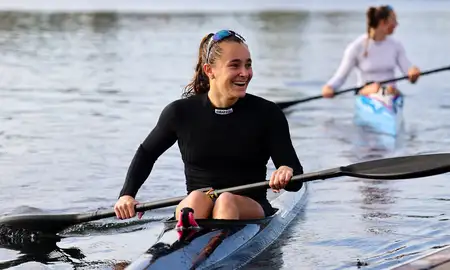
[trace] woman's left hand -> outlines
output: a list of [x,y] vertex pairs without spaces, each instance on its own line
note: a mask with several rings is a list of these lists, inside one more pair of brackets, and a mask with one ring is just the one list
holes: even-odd
[[293,175],[293,169],[287,166],[280,166],[277,170],[272,173],[269,184],[271,188],[272,188],[274,192],[278,192],[282,189],[284,189],[289,182]]

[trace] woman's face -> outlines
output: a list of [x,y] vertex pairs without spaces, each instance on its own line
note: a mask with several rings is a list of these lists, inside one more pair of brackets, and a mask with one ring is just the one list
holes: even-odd
[[231,99],[244,97],[249,83],[253,76],[251,55],[246,44],[235,42],[230,42],[224,41],[219,44],[221,51],[221,53],[216,60],[213,65],[207,65],[203,68],[210,79],[211,88],[218,91],[223,97]]
[[387,35],[392,35],[395,29],[398,25],[397,18],[396,20],[396,15],[394,11],[391,11],[389,17],[385,20],[382,21],[382,25],[383,29],[386,34]]

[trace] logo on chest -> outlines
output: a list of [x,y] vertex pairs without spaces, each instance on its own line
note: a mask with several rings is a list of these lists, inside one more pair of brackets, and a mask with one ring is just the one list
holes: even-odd
[[227,115],[232,113],[233,111],[233,109],[231,108],[227,109],[215,109],[215,113],[219,115]]

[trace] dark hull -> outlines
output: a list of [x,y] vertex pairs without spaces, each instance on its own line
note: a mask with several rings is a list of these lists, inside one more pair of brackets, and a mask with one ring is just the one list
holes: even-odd
[[305,204],[307,187],[305,183],[303,188],[298,192],[284,192],[271,201],[272,206],[278,210],[275,214],[264,219],[254,220],[227,221],[209,220],[198,220],[199,225],[207,230],[200,232],[198,236],[187,245],[177,244],[177,231],[173,230],[174,222],[169,220],[165,222],[165,228],[154,245],[125,269],[132,270],[157,269],[236,269],[244,265],[259,254],[276,240],[296,216]]

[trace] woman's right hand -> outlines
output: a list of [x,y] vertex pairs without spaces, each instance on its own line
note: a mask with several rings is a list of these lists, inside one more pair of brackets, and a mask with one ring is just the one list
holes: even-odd
[[138,203],[133,197],[128,195],[123,195],[125,196],[121,196],[114,206],[114,210],[118,219],[126,219],[134,217],[136,215],[135,208],[135,207]]
[[327,85],[324,85],[322,89],[322,93],[323,97],[328,98],[333,98],[334,96],[334,89],[331,87]]

